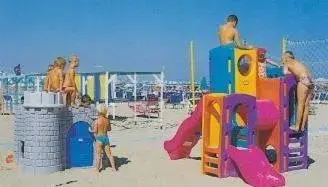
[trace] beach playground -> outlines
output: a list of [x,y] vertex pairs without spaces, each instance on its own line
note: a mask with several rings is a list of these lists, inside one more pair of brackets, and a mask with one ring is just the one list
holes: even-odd
[[0,44],[0,187],[57,187],[92,186],[181,187],[218,186],[287,187],[328,186],[325,179],[328,162],[328,124],[327,120],[328,102],[328,40],[326,36],[324,23],[318,24],[312,20],[326,21],[327,15],[319,8],[327,6],[322,2],[307,3],[271,2],[254,4],[229,2],[225,3],[209,2],[203,4],[194,2],[145,2],[133,3],[109,1],[51,3],[17,3],[8,2],[0,3],[5,19],[0,19],[1,30],[5,32],[0,38],[6,45]]
[[[1,137],[1,164],[2,182],[4,186],[65,186],[99,186],[112,185],[126,186],[130,185],[139,186],[195,186],[203,184],[210,186],[221,184],[227,186],[242,186],[246,183],[255,186],[282,186],[323,185],[320,180],[315,180],[322,172],[328,155],[323,142],[327,140],[327,131],[323,115],[327,109],[327,105],[315,103],[316,95],[312,99],[312,114],[309,119],[310,127],[301,132],[296,132],[289,129],[294,124],[296,112],[297,100],[295,96],[296,82],[294,75],[283,75],[281,67],[267,68],[266,77],[260,77],[258,71],[258,51],[264,51],[259,49],[243,50],[223,46],[210,49],[210,68],[221,70],[220,77],[211,70],[210,79],[210,93],[205,93],[194,103],[195,92],[191,94],[192,98],[180,98],[180,102],[172,102],[177,94],[171,94],[164,103],[164,88],[162,83],[158,96],[149,94],[140,101],[134,100],[134,105],[127,102],[115,102],[114,117],[111,111],[111,124],[113,129],[109,134],[112,140],[110,145],[115,157],[117,172],[111,171],[105,156],[101,157],[101,174],[94,173],[95,151],[93,137],[87,129],[96,118],[96,103],[76,108],[66,106],[62,93],[56,93],[40,91],[38,85],[35,91],[24,91],[24,102],[12,106],[12,115],[1,115],[3,129]],[[146,106],[151,101],[157,104],[159,114],[154,116],[149,112],[143,115],[138,114],[141,104]],[[185,99],[191,103],[185,105]],[[272,92],[267,86],[273,87]],[[235,59],[229,57],[234,54]],[[87,84],[84,89],[88,90]]]

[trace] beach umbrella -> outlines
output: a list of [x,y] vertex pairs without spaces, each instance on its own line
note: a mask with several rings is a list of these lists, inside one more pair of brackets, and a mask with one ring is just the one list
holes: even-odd
[[202,90],[206,90],[207,88],[207,84],[206,77],[204,76],[201,81],[200,89]]

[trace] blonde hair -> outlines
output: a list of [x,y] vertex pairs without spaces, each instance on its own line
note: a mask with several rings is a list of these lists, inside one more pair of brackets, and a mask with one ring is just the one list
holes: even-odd
[[69,61],[68,59],[69,63],[75,60],[78,61],[79,59],[77,55],[73,54],[69,57]]
[[58,67],[61,66],[65,66],[66,65],[66,61],[65,58],[61,57],[57,57],[54,62],[54,66]]
[[97,111],[98,115],[105,117],[107,117],[107,112],[108,110],[106,105],[104,104],[99,104],[97,107]]

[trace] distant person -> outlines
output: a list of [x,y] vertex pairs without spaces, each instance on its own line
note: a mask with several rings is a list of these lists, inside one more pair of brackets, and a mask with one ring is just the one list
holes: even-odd
[[63,90],[66,94],[66,103],[68,106],[77,107],[75,100],[78,93],[77,85],[76,85],[75,81],[75,77],[76,71],[75,73],[75,68],[79,66],[79,60],[77,56],[76,55],[72,55],[69,60],[69,69],[65,76],[65,79],[63,85]]
[[116,171],[115,161],[110,149],[110,142],[107,133],[109,131],[111,131],[111,127],[109,119],[107,117],[107,108],[105,104],[99,104],[97,108],[97,113],[98,117],[94,123],[93,124],[93,130],[90,131],[95,134],[96,144],[96,172],[98,173],[100,170],[100,164],[102,153],[102,149],[104,148],[106,154],[111,164],[113,172],[114,171]]
[[43,87],[44,91],[49,92],[49,77],[51,72],[54,68],[54,66],[55,65],[52,64],[48,65],[48,68],[46,76],[44,80],[44,86]]
[[267,77],[266,72],[266,64],[267,66],[266,61],[267,63],[265,55],[266,54],[266,50],[262,48],[259,48],[257,52],[258,52],[258,77],[261,78],[265,78]]
[[48,91],[53,92],[61,92],[62,90],[63,85],[64,73],[63,72],[66,64],[66,60],[62,57],[57,57],[54,63],[54,68],[53,70],[49,72],[48,87]]
[[235,15],[229,15],[226,20],[226,23],[224,24],[219,26],[218,30],[218,34],[220,45],[225,46],[229,46],[238,48],[243,49],[253,49],[253,47],[251,46],[247,46],[243,45],[240,39],[239,33],[236,27],[238,23],[238,17]]
[[81,97],[80,107],[89,108],[91,107],[92,101],[90,96],[86,94]]
[[309,71],[305,65],[296,60],[294,55],[291,51],[287,51],[283,54],[282,61],[283,59],[284,69],[284,73],[287,74],[291,72],[291,73],[295,75],[298,82],[297,87],[297,117],[295,127],[291,127],[292,130],[297,131],[304,131],[306,123],[307,123],[309,111],[309,106],[312,95],[313,90],[314,88],[314,84],[312,80],[311,75]]

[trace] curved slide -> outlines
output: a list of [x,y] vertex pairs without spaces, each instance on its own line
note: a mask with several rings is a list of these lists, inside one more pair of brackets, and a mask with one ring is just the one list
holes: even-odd
[[245,181],[245,182],[254,187],[276,187],[285,185],[285,180],[283,176],[275,170],[272,166],[268,161],[264,153],[260,149],[253,145],[246,149],[239,149],[233,146],[229,145],[227,151],[229,157],[236,165],[240,172],[241,176]]
[[174,137],[170,140],[164,142],[164,148],[168,153],[170,157],[171,160],[175,160],[189,157],[191,150],[197,143],[199,139],[199,134],[201,133],[202,125],[202,100],[200,100],[191,116],[184,120],[178,129]]

